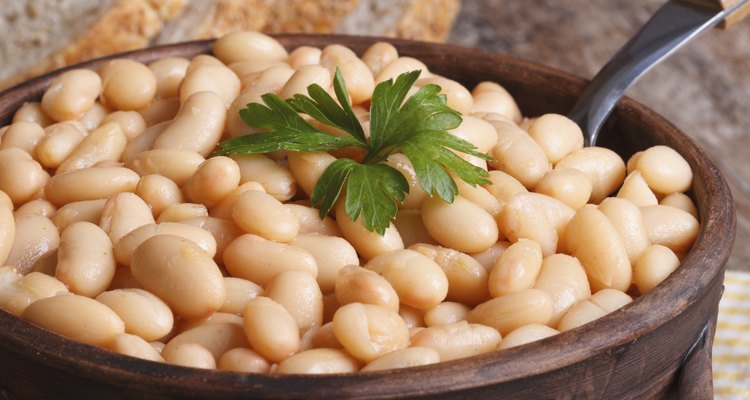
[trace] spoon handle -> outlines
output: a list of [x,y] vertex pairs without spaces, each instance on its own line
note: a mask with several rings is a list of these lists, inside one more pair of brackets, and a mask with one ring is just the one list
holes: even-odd
[[[573,121],[577,122],[583,131],[587,146],[595,145],[601,127],[627,88],[652,67],[670,55],[679,48],[705,31],[715,26],[728,17],[740,13],[750,13],[750,0],[674,0],[666,2],[636,34],[627,42],[597,74],[586,87],[568,115]],[[736,18],[728,22],[737,22]]]

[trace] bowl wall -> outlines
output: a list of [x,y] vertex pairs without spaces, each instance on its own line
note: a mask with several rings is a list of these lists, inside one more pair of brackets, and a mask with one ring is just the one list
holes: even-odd
[[[529,345],[472,358],[405,370],[314,377],[255,375],[196,370],[138,360],[68,340],[0,311],[0,386],[8,398],[48,399],[96,397],[146,399],[187,398],[219,399],[250,398],[414,398],[439,396],[443,398],[581,398],[638,399],[662,397],[673,388],[688,351],[715,318],[722,288],[724,268],[734,236],[734,211],[730,192],[715,165],[693,142],[669,123],[644,106],[626,98],[618,106],[601,136],[600,145],[612,148],[625,158],[654,144],[666,144],[682,154],[694,170],[693,195],[701,215],[701,231],[695,245],[678,270],[656,289],[623,308],[590,324]],[[508,89],[526,115],[533,116],[549,112],[566,113],[585,83],[580,78],[540,65],[492,53],[452,46],[389,39],[403,54],[421,59],[434,72],[456,80],[470,87],[483,80],[497,81]],[[8,123],[14,111],[26,101],[38,100],[55,72],[0,93],[0,126]],[[282,35],[277,38],[288,48],[306,45],[322,47],[330,43],[344,43],[360,54],[377,38],[358,37]],[[125,56],[148,62],[169,55],[190,56],[210,51],[210,40],[126,53]],[[94,69],[105,60],[97,60],[83,65]]]

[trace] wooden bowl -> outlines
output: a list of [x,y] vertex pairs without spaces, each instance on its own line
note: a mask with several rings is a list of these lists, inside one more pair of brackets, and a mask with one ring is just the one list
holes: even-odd
[[[455,361],[404,370],[323,376],[279,376],[208,371],[161,364],[127,357],[58,336],[4,312],[0,312],[0,397],[24,399],[97,398],[157,399],[178,398],[213,399],[276,398],[300,399],[377,398],[417,398],[438,397],[446,399],[514,398],[523,399],[556,398],[637,399],[658,398],[677,392],[685,398],[711,398],[710,348],[727,258],[734,238],[735,216],[730,191],[714,163],[692,141],[667,121],[644,106],[626,97],[618,106],[602,133],[600,145],[615,149],[623,158],[654,144],[666,144],[682,154],[694,171],[693,194],[701,216],[701,231],[694,246],[681,265],[663,284],[620,310],[584,326],[547,339],[516,348]],[[402,54],[420,58],[433,71],[471,86],[485,79],[499,82],[511,92],[525,115],[533,116],[548,112],[566,113],[586,82],[582,79],[547,67],[501,55],[448,45],[389,40]],[[0,93],[0,124],[8,124],[15,110],[26,101],[38,100],[57,71]],[[366,37],[281,35],[277,38],[290,49],[303,44],[321,47],[331,43],[342,43],[360,53],[378,39]],[[149,62],[165,56],[189,56],[209,52],[212,41],[200,41],[126,53],[118,56]],[[81,64],[88,68],[98,68],[106,59]]]

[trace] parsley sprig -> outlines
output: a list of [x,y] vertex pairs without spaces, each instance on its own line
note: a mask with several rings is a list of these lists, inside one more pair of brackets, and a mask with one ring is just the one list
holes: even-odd
[[[344,206],[347,215],[354,221],[361,216],[366,229],[383,235],[409,190],[409,185],[402,173],[384,162],[393,153],[400,152],[407,156],[412,164],[421,187],[431,195],[436,195],[451,204],[458,190],[450,173],[472,185],[488,183],[486,171],[462,159],[454,151],[468,154],[488,160],[488,156],[477,151],[472,144],[449,133],[462,122],[461,115],[447,106],[445,95],[440,94],[441,87],[432,84],[424,85],[407,99],[407,95],[420,74],[419,70],[406,73],[377,85],[373,93],[370,110],[370,135],[368,139],[351,106],[342,74],[337,68],[334,78],[334,91],[338,102],[316,83],[308,87],[308,96],[298,94],[286,101],[271,92],[261,97],[265,104],[252,103],[239,112],[241,117],[250,126],[265,128],[264,132],[230,139],[219,143],[221,155],[271,152],[276,150],[299,151],[327,151],[350,147],[362,148],[365,153],[362,163],[346,158],[340,158],[329,165],[315,185],[311,198],[312,205],[320,208],[321,218],[327,214],[345,190]],[[303,113],[322,123],[347,132],[349,136],[334,136],[316,129],[305,121],[298,113]]]

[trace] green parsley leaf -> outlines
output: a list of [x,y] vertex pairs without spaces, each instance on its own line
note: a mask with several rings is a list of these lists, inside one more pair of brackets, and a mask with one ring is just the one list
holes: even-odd
[[[487,160],[492,158],[477,151],[472,144],[449,133],[462,122],[461,115],[447,106],[446,97],[440,93],[441,87],[432,84],[424,85],[411,96],[406,97],[422,71],[411,71],[377,85],[372,96],[370,110],[370,136],[368,140],[351,106],[343,76],[337,68],[334,78],[335,101],[326,90],[315,84],[308,86],[308,96],[298,94],[286,101],[273,94],[262,95],[263,104],[251,103],[239,113],[244,121],[252,126],[264,128],[265,132],[231,139],[220,143],[221,150],[216,154],[260,153],[278,150],[305,151],[325,151],[357,146],[367,151],[362,163],[342,157],[330,164],[318,180],[311,195],[311,205],[319,207],[321,218],[328,214],[338,201],[341,194],[345,194],[344,208],[347,216],[353,220],[361,217],[365,228],[383,235],[398,211],[398,203],[403,201],[409,189],[408,181],[399,171],[383,162],[390,154],[401,152],[408,157],[414,167],[420,186],[431,195],[436,195],[450,203],[458,192],[453,175],[472,185],[488,183],[488,172],[460,158],[456,153],[464,153]],[[321,131],[308,124],[298,113],[303,113],[324,124],[336,127],[350,136],[334,136]]]

